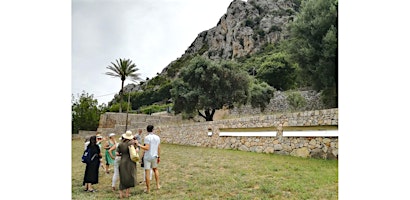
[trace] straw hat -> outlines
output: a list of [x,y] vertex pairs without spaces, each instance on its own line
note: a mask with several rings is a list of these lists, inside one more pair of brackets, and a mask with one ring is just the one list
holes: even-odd
[[122,134],[122,138],[131,140],[132,138],[133,140],[134,136],[131,131],[128,130],[128,132],[127,130],[125,134]]

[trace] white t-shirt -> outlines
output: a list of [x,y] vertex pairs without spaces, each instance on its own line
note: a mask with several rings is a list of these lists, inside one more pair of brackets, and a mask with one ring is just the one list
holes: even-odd
[[149,150],[145,151],[144,155],[144,159],[152,159],[156,157],[158,157],[158,148],[160,143],[160,139],[159,136],[156,135],[151,132],[144,138],[144,144],[149,144],[150,146]]

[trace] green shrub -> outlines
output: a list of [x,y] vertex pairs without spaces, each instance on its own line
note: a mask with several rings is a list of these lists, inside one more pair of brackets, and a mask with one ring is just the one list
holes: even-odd
[[253,34],[252,37],[254,41],[257,41],[258,37],[257,34]]
[[[120,103],[116,103],[112,105],[111,105],[109,109],[107,109],[111,112],[119,112]],[[127,108],[128,102],[123,102],[122,105],[122,111],[125,112],[127,111]],[[129,108],[128,110],[131,110],[132,104],[130,101]]]
[[192,58],[192,56],[191,55],[187,55],[189,56],[182,57],[178,59],[169,66],[167,70],[167,76],[173,78],[171,77],[175,77],[175,76],[179,70],[185,66]]
[[182,119],[187,120],[194,119],[197,114],[195,113],[190,113],[182,112],[181,115]]
[[153,104],[155,105],[143,106],[140,108],[140,112],[146,114],[150,114],[158,112],[166,111],[173,107],[173,104],[169,104],[161,105]]
[[246,18],[245,25],[245,26],[253,28],[255,24],[253,20],[249,18],[247,20]]
[[259,35],[262,37],[266,36],[265,35],[265,33],[263,29],[257,29],[256,31],[258,34]]
[[254,3],[253,1],[249,3],[254,6],[258,11],[261,16],[264,12],[265,12],[263,8],[255,3],[255,2]]
[[336,88],[328,88],[322,91],[321,92],[321,101],[322,101],[326,107],[331,108],[337,108],[338,106],[338,99],[337,92]]
[[290,105],[292,110],[298,110],[302,108],[307,105],[306,99],[299,93],[301,92],[292,92],[287,95],[287,100],[289,104]]
[[244,39],[243,38],[239,38],[239,42],[242,47],[244,47]]
[[269,32],[272,32],[281,31],[283,30],[279,27],[275,25],[272,25],[270,29],[269,28]]
[[203,44],[201,48],[198,52],[199,55],[201,55],[206,52],[209,48],[209,46],[206,42],[205,44]]

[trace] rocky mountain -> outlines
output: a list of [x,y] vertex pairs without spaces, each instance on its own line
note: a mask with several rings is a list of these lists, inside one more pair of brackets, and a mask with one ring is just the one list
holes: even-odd
[[180,58],[172,62],[163,69],[162,73],[164,73],[177,62],[189,56],[197,54],[214,60],[219,59],[234,59],[253,54],[259,51],[264,44],[273,43],[287,37],[287,32],[285,26],[292,21],[299,7],[300,1],[296,0],[250,0],[246,1],[238,0],[233,0],[227,9],[227,13],[222,16],[216,26],[208,30],[201,32]]
[[125,92],[145,91],[148,85],[154,84],[156,89],[160,87],[161,82],[154,79],[171,79],[175,78],[181,68],[185,66],[191,58],[197,54],[212,60],[234,60],[246,56],[250,56],[260,50],[264,45],[274,43],[288,37],[288,33],[286,27],[294,18],[299,8],[301,0],[250,0],[246,1],[240,0],[233,0],[227,9],[227,12],[221,16],[216,26],[208,30],[201,32],[187,49],[183,55],[166,66],[158,76],[146,81],[141,85],[131,84],[124,87]]

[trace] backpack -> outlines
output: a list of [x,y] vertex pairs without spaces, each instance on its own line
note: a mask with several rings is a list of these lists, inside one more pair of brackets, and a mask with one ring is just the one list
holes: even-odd
[[82,162],[86,164],[88,164],[92,162],[97,154],[94,154],[92,157],[90,154],[88,146],[86,150],[84,150],[82,157]]

